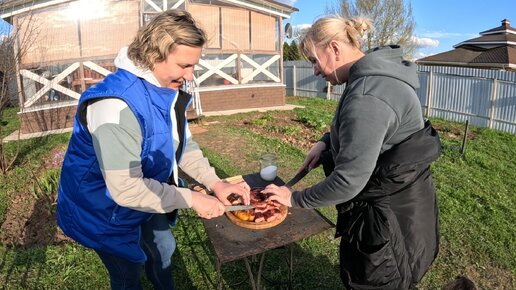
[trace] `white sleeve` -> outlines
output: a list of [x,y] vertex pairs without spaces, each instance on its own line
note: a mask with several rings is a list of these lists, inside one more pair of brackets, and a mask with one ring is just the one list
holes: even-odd
[[141,153],[142,135],[139,124],[135,116],[126,103],[119,99],[110,98],[98,101],[88,106],[86,119],[88,128],[92,135],[93,143],[97,158],[111,198],[119,205],[141,211],[156,213],[170,212],[177,208],[191,208],[191,191],[188,189],[175,187],[143,176],[141,164]]

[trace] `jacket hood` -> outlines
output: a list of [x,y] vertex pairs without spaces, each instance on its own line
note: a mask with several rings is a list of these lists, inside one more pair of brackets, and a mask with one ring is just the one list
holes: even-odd
[[366,55],[356,62],[350,69],[350,77],[348,83],[350,83],[359,78],[365,76],[385,76],[395,78],[406,83],[415,89],[419,88],[419,80],[417,76],[417,65],[412,62],[403,59],[403,49],[398,46],[391,46],[377,47],[366,52]]
[[126,70],[140,78],[142,78],[154,85],[158,87],[162,87],[161,86],[150,70],[141,68],[136,66],[133,61],[129,59],[127,53],[129,47],[124,47],[120,49],[120,50],[117,56],[114,61],[115,67]]

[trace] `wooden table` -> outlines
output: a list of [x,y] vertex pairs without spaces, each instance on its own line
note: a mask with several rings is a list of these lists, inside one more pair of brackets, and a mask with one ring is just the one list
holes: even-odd
[[[241,227],[234,224],[224,215],[218,218],[202,220],[209,239],[214,248],[216,256],[216,264],[218,284],[218,289],[222,289],[221,272],[221,267],[223,263],[244,259],[245,264],[248,272],[252,289],[260,289],[263,262],[267,251],[281,247],[288,246],[295,242],[305,238],[322,232],[335,226],[334,224],[323,216],[317,211],[313,209],[289,208],[289,212],[287,218],[280,224],[274,227],[266,229],[254,230]],[[252,187],[263,187],[271,183],[279,185],[285,184],[280,178],[276,178],[273,182],[262,180],[258,174],[243,176],[244,180]],[[292,247],[290,247],[289,289],[292,284],[293,264]],[[251,266],[249,258],[256,260],[257,255],[261,255],[257,273]]]

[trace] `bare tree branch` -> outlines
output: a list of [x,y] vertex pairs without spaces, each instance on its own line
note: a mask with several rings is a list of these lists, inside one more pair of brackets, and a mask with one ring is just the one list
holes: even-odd
[[[11,99],[17,99],[21,92],[21,88],[17,85],[19,76],[17,66],[30,49],[32,44],[39,33],[39,26],[35,23],[30,12],[28,16],[22,18],[16,27],[25,27],[22,29],[13,29],[0,39],[0,173],[5,174],[12,167],[18,156],[20,149],[20,130],[18,130],[17,146],[14,153],[7,154],[5,149],[3,129],[4,129],[4,112],[7,107],[11,105]],[[0,2],[0,15],[7,9],[5,2]]]
[[416,24],[412,15],[412,7],[410,0],[406,1],[402,0],[337,0],[334,4],[326,7],[326,14],[340,15],[345,18],[362,17],[366,17],[373,20],[374,30],[368,33],[363,41],[363,46],[366,50],[377,46],[394,45],[398,45],[402,47],[407,58],[411,58],[417,48],[417,44],[412,41],[415,27]]

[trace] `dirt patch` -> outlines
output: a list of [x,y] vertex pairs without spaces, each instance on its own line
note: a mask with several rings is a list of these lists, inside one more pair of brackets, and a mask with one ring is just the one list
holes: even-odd
[[192,123],[188,126],[192,134],[193,135],[200,134],[208,131],[207,130],[207,129],[203,127],[196,123]]
[[[433,126],[439,134],[442,137],[450,139],[456,139],[460,140],[464,139],[465,127],[454,126],[446,125],[446,126],[438,124],[432,123]],[[477,138],[477,133],[473,132],[470,128],[467,133],[467,140],[473,140]]]
[[[33,189],[37,182],[35,178],[28,181],[24,191],[16,193],[10,194],[10,200],[4,221],[0,228],[0,243],[7,245],[13,245],[27,247],[36,245],[41,246],[53,244],[69,240],[57,227],[56,221],[55,204],[57,196],[57,192],[47,195],[40,195]],[[40,173],[46,172],[52,169],[59,169],[61,166],[66,146],[64,145],[53,149],[43,158],[41,167],[34,171]],[[41,176],[36,177],[39,181]]]
[[[312,127],[306,125],[298,120],[296,114],[292,111],[279,111],[272,114],[265,112],[257,112],[250,115],[246,115],[245,118],[237,118],[211,123],[205,123],[204,128],[219,126],[226,127],[230,126],[244,128],[259,135],[265,136],[279,140],[292,146],[300,148],[307,152],[320,138],[325,130],[318,130]],[[219,148],[223,150],[224,144]]]
[[69,240],[57,227],[56,220],[55,210],[52,209],[56,206],[48,199],[42,198],[36,199],[29,193],[18,193],[11,201],[5,220],[0,229],[0,242],[5,245],[13,245],[25,247],[36,246],[34,245],[42,246],[54,244],[64,241]]

